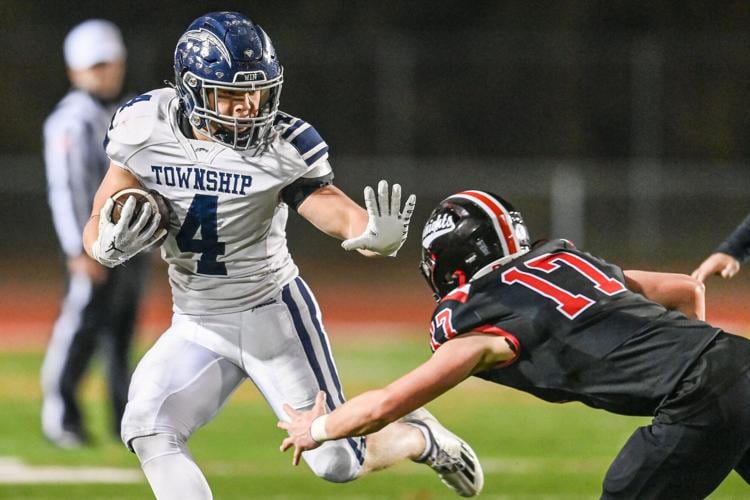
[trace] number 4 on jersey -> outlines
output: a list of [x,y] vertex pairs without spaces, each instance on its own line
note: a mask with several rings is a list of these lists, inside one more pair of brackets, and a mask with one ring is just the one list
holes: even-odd
[[[179,232],[176,236],[176,240],[179,250],[202,255],[198,261],[196,272],[200,274],[211,275],[227,275],[226,264],[217,260],[217,256],[225,254],[225,244],[218,241],[217,224],[217,207],[218,196],[197,194],[193,199]],[[200,239],[195,237],[200,227]]]
[[[507,284],[520,284],[554,301],[557,305],[557,310],[572,320],[596,302],[595,300],[580,294],[576,294],[564,289],[548,280],[514,267],[504,272],[501,277],[502,281]],[[528,260],[523,264],[528,268],[541,271],[548,274],[559,269],[561,264],[564,264],[580,274],[592,283],[597,290],[609,296],[615,295],[627,289],[619,281],[608,276],[583,258],[569,252],[560,252],[547,254]]]

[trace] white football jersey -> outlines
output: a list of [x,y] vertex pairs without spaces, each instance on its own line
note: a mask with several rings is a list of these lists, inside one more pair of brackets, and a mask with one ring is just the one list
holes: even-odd
[[173,211],[168,236],[162,247],[162,256],[168,263],[175,312],[192,315],[243,311],[269,300],[286,284],[297,276],[298,270],[287,249],[285,230],[289,207],[280,199],[281,190],[301,177],[320,177],[331,174],[327,145],[314,128],[302,120],[282,113],[277,114],[272,143],[260,154],[237,151],[218,143],[185,138],[179,127],[179,102],[173,89],[165,87],[131,99],[115,114],[107,137],[106,152],[112,161],[132,173],[145,188],[155,190],[168,200]]

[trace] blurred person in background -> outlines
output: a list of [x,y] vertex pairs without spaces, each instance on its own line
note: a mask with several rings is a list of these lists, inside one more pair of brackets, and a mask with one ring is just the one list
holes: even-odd
[[723,242],[718,247],[715,252],[705,259],[692,273],[692,277],[704,283],[709,276],[715,274],[719,274],[725,279],[731,278],[739,272],[741,266],[750,256],[750,216],[747,216]]
[[113,436],[119,436],[121,419],[125,408],[130,375],[129,357],[138,304],[148,264],[147,257],[134,258],[127,267],[108,269],[87,255],[82,244],[83,229],[89,217],[94,195],[106,172],[109,163],[102,145],[112,116],[123,99],[126,51],[119,28],[109,21],[93,19],[79,24],[68,33],[64,42],[64,54],[67,72],[72,88],[57,105],[44,124],[44,153],[49,203],[55,228],[66,263],[67,289],[45,356],[42,369],[42,428],[44,436],[55,445],[65,448],[79,447],[90,441],[78,395],[82,379],[97,349],[105,353],[109,395],[112,403],[110,429]]

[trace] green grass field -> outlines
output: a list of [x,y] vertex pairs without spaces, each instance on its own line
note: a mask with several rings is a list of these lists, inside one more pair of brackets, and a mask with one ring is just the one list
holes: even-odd
[[[486,470],[485,498],[581,499],[598,497],[601,480],[609,464],[632,430],[648,420],[614,416],[578,405],[551,405],[479,380],[469,380],[428,407],[449,427],[472,443]],[[291,499],[318,498],[383,499],[430,499],[455,498],[428,468],[410,462],[345,485],[328,484],[314,477],[305,467],[291,468],[291,455],[277,452],[283,433],[275,427],[275,418],[250,383],[243,385],[217,419],[198,432],[191,441],[191,450],[206,474],[217,499],[264,498]],[[81,451],[61,451],[44,442],[39,431],[40,394],[38,380],[42,352],[0,353],[0,471],[3,460],[12,457],[34,467],[119,467],[137,470],[137,459],[105,433],[105,405],[102,399],[102,382],[97,369],[86,385],[86,410],[98,445]],[[333,340],[338,366],[349,396],[391,380],[417,364],[428,355],[424,338],[385,338],[380,343],[338,337]],[[0,498],[19,499],[135,499],[152,498],[144,479],[131,484],[39,483],[9,484],[0,482]],[[734,473],[711,498],[750,498],[750,488]]]

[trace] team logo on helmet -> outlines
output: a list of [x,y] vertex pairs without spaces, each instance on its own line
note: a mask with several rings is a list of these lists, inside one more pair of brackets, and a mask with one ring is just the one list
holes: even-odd
[[422,244],[424,248],[428,248],[434,239],[451,232],[456,228],[455,224],[450,214],[441,214],[443,215],[438,215],[427,222],[423,230],[422,239]]
[[204,29],[187,31],[178,42],[178,46],[182,43],[186,43],[186,51],[190,54],[187,61],[192,62],[191,57],[207,57],[213,49],[217,50],[226,64],[231,67],[232,63],[232,58],[227,48],[221,39],[215,34]]

